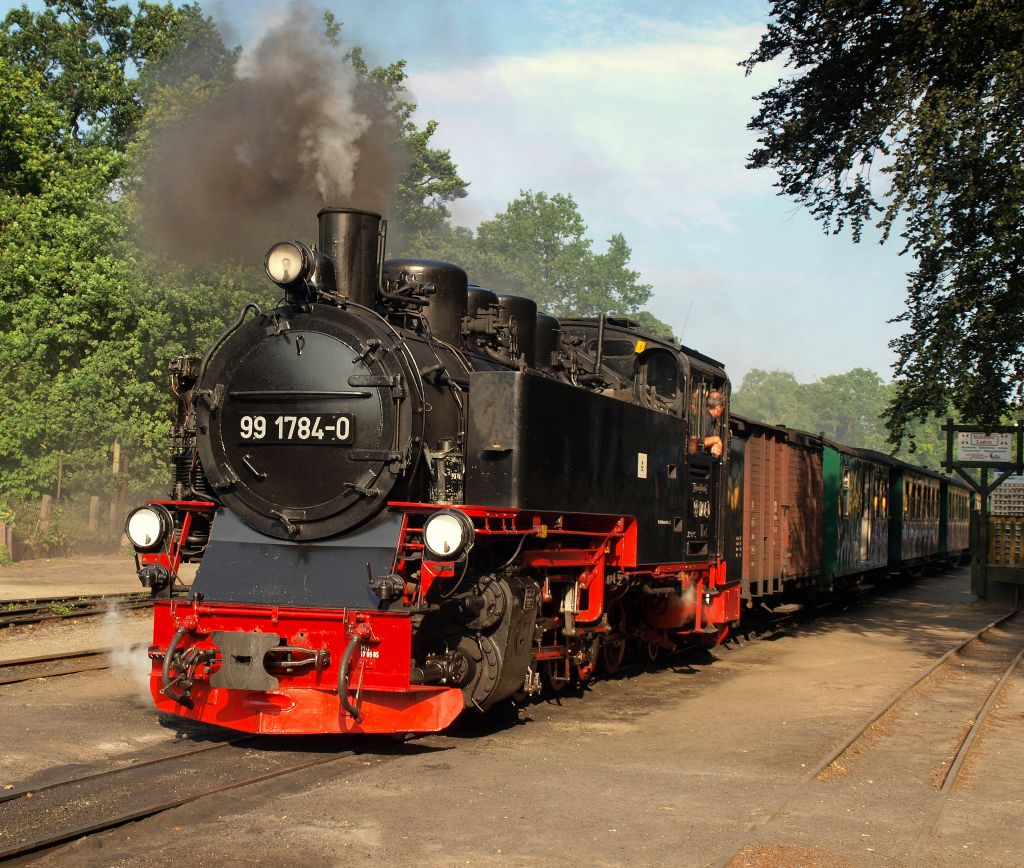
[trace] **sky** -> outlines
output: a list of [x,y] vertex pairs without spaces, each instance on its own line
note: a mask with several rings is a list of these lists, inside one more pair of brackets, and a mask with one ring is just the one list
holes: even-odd
[[[887,346],[902,327],[887,322],[903,310],[909,258],[899,256],[898,238],[880,247],[878,234],[867,231],[858,245],[846,235],[828,236],[794,201],[777,196],[772,171],[744,168],[756,138],[745,127],[756,110],[755,96],[787,71],[780,66],[746,75],[738,65],[755,47],[767,21],[768,3],[749,0],[536,0],[320,0],[343,24],[343,36],[364,46],[372,65],[406,59],[407,86],[418,106],[416,120],[439,122],[432,145],[449,150],[463,178],[470,182],[468,197],[451,205],[454,222],[471,227],[503,210],[522,190],[574,196],[599,253],[612,233],[622,233],[632,249],[631,265],[654,290],[648,308],[686,344],[723,362],[736,387],[750,368],[791,371],[802,383],[863,366],[889,380],[894,356]],[[289,14],[289,5],[278,0],[204,1],[201,7],[221,24],[229,44],[251,45],[267,27]],[[0,14],[20,4],[0,2]]]

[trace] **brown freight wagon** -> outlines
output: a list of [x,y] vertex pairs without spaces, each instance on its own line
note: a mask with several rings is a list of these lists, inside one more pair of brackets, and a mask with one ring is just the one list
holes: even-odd
[[784,583],[791,587],[818,583],[821,572],[822,496],[822,439],[809,433],[732,416],[726,513],[726,551],[728,576],[742,579],[742,596],[748,605],[783,592]]

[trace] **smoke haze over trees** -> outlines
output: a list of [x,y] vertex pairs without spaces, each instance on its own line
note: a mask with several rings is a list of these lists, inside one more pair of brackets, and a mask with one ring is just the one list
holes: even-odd
[[[885,413],[896,391],[895,384],[884,382],[877,373],[863,368],[856,368],[844,374],[828,376],[812,383],[799,383],[790,371],[752,369],[734,390],[731,405],[732,412],[757,420],[818,434],[854,447],[872,449],[889,454],[893,453],[885,423]],[[914,452],[906,445],[896,452],[897,457],[938,470],[945,457],[945,432],[937,421],[914,424],[910,431],[914,441]]]
[[[572,204],[558,212],[543,209],[549,232],[567,246],[557,275],[540,270],[525,235],[502,247],[485,232],[478,250],[471,233],[450,228],[447,204],[468,192],[449,153],[430,145],[437,124],[417,125],[403,60],[373,68],[332,17],[300,3],[289,5],[288,21],[247,54],[226,45],[218,28],[199,6],[104,0],[49,0],[43,12],[13,9],[0,24],[0,310],[0,380],[3,384],[3,412],[0,416],[0,501],[54,492],[60,462],[64,493],[108,494],[126,482],[110,469],[113,442],[130,456],[127,481],[136,491],[162,495],[168,483],[165,460],[173,400],[166,385],[168,360],[192,347],[205,348],[248,299],[271,304],[278,295],[261,270],[263,251],[283,237],[316,237],[315,211],[325,203],[390,211],[390,253],[435,256],[463,253],[471,268],[495,263],[524,284],[522,290],[574,312],[613,310],[638,316],[651,291],[628,266],[629,249],[621,235],[611,239],[607,254],[592,253],[579,212],[568,197],[537,195],[536,202]],[[489,224],[506,225],[515,204]],[[574,305],[572,279],[586,290]]]
[[886,415],[893,438],[912,433],[913,420],[943,414],[949,404],[969,421],[997,425],[1004,414],[1019,407],[1024,369],[1024,5],[986,0],[922,0],[897,4],[876,0],[774,0],[768,29],[745,65],[749,73],[756,65],[781,60],[792,72],[759,97],[760,109],[749,125],[760,137],[748,166],[775,170],[780,194],[796,198],[829,232],[849,231],[859,241],[865,225],[876,222],[886,238],[895,231],[916,263],[907,286],[907,311],[897,318],[908,330],[891,344],[897,353],[895,395]]

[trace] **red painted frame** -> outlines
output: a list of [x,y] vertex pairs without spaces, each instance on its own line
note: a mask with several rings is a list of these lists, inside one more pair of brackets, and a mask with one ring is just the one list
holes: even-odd
[[[465,707],[460,688],[410,684],[412,618],[408,613],[211,603],[170,599],[156,601],[150,689],[158,708],[190,718],[255,733],[429,732],[446,728]],[[694,634],[709,645],[722,639],[729,623],[739,619],[740,582],[727,582],[724,563],[637,565],[637,522],[628,516],[524,512],[518,509],[393,502],[388,506],[404,514],[394,565],[395,572],[406,580],[405,601],[411,608],[424,605],[433,582],[455,575],[453,563],[426,559],[421,533],[426,517],[441,509],[458,509],[473,521],[477,547],[498,540],[518,540],[515,557],[522,565],[547,572],[541,598],[553,602],[552,584],[579,583],[578,635],[594,635],[611,630],[606,618],[605,575],[618,571],[638,581],[645,577],[667,585],[675,581],[696,593],[692,629],[660,630],[646,627],[641,638],[663,644]],[[214,649],[211,634],[218,631],[253,631],[279,634],[287,646],[325,652],[330,662],[322,668],[277,673],[279,686],[271,691],[251,691],[211,687],[209,678],[217,665],[212,661],[196,668],[189,708],[162,692],[162,663],[177,629],[186,628],[181,648]],[[183,515],[181,529],[163,552],[139,556],[142,563],[162,563],[176,576],[193,514],[216,509],[213,503],[192,501],[152,501]],[[350,670],[346,700],[361,710],[358,720],[346,710],[338,691],[339,666],[346,648],[360,630],[368,636]],[[556,634],[556,643],[533,649],[533,661],[566,659],[572,651]],[[412,581],[414,569],[419,568],[418,581]]]

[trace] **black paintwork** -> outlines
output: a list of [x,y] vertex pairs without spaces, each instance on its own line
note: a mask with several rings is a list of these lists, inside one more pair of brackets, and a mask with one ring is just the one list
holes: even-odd
[[448,262],[425,259],[407,259],[390,259],[384,263],[385,291],[399,295],[406,292],[418,300],[422,316],[426,320],[433,335],[449,343],[457,345],[461,344],[462,322],[467,313],[468,293],[468,279],[464,270],[458,266]]
[[635,516],[639,523],[639,563],[678,562],[686,555],[686,533],[700,523],[689,514],[693,506],[686,503],[686,486],[707,484],[704,479],[689,480],[685,473],[683,420],[530,373],[505,371],[473,373],[470,378],[470,407],[467,449],[466,503],[477,505],[511,507],[533,510]]
[[[196,391],[197,447],[209,481],[222,502],[259,531],[282,539],[315,540],[348,529],[376,514],[393,494],[402,473],[417,458],[409,451],[418,408],[419,372],[400,339],[376,314],[356,308],[346,309],[323,305],[290,305],[245,319],[207,354]],[[284,420],[292,416],[314,419],[325,414],[350,415],[355,438],[346,443],[310,437],[303,439],[292,431],[291,442],[272,442],[270,437],[242,437],[243,420],[254,415]]]
[[401,516],[386,508],[373,520],[346,534],[306,543],[288,542],[262,534],[243,523],[228,510],[220,510],[214,522],[210,540],[192,587],[192,596],[202,594],[205,601],[290,606],[377,609],[379,601],[369,588],[368,575],[378,576],[390,572],[401,529]]

